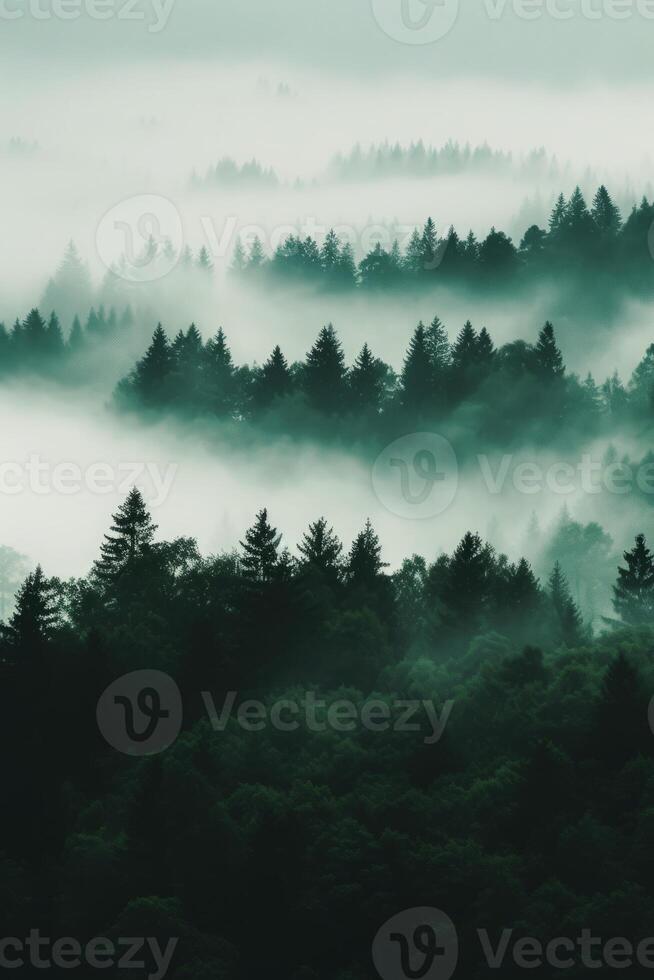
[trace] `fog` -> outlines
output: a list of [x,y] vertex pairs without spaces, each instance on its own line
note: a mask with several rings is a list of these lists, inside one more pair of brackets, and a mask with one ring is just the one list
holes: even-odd
[[[97,287],[121,251],[109,254],[97,234],[105,215],[126,199],[150,194],[169,202],[182,223],[176,247],[208,248],[216,271],[212,285],[197,295],[167,291],[166,281],[131,291],[139,315],[137,327],[120,348],[102,352],[102,367],[74,388],[34,381],[4,383],[0,390],[2,461],[22,464],[32,457],[86,469],[99,461],[121,473],[106,492],[4,491],[0,503],[0,541],[61,576],[85,574],[129,482],[126,464],[150,464],[173,480],[161,498],[147,473],[135,478],[151,504],[162,536],[193,535],[206,553],[234,547],[259,508],[266,505],[291,549],[310,520],[324,513],[347,543],[370,516],[393,568],[414,550],[432,558],[472,526],[517,557],[531,512],[537,507],[542,526],[554,522],[564,503],[579,520],[599,519],[621,544],[642,518],[642,502],[586,495],[487,493],[466,460],[456,498],[446,512],[418,522],[399,517],[383,505],[371,482],[372,457],[279,439],[238,449],[207,423],[140,423],[112,412],[111,390],[144,349],[158,319],[171,335],[194,320],[206,338],[222,324],[237,362],[261,363],[278,342],[290,360],[303,358],[323,323],[334,322],[350,362],[365,341],[399,371],[413,326],[438,314],[453,338],[467,318],[488,328],[497,345],[519,338],[533,341],[545,319],[553,318],[569,370],[603,379],[617,368],[626,381],[652,339],[652,307],[643,301],[628,301],[595,324],[602,342],[587,342],[588,319],[545,285],[523,296],[483,297],[443,289],[435,296],[351,296],[249,290],[226,275],[238,236],[258,230],[269,252],[290,228],[321,238],[330,226],[348,226],[359,258],[390,228],[404,240],[432,214],[441,233],[451,225],[484,236],[492,226],[507,230],[517,243],[531,221],[545,226],[554,198],[580,183],[588,199],[600,181],[607,181],[625,213],[650,187],[652,138],[644,128],[654,93],[651,78],[638,78],[626,45],[645,43],[636,23],[542,23],[531,33],[525,23],[494,24],[490,43],[465,47],[472,27],[470,4],[461,8],[460,30],[428,52],[393,43],[361,10],[348,11],[350,30],[342,34],[343,6],[283,4],[273,42],[267,30],[271,5],[254,5],[247,28],[233,3],[214,15],[198,1],[188,22],[180,3],[160,36],[128,35],[125,24],[60,23],[37,24],[28,17],[7,25],[43,59],[15,83],[15,64],[8,52],[0,72],[0,181],[4,232],[0,239],[0,319],[9,325],[38,302],[70,239],[75,241]],[[450,140],[512,153],[514,171],[351,181],[330,178],[329,165],[335,154],[388,141],[406,146],[417,140],[439,148]],[[224,156],[274,169],[279,185],[192,188],[191,174],[203,175]],[[518,165],[539,146],[558,169],[529,177]],[[574,62],[581,28],[594,32],[582,73]],[[335,36],[359,56],[343,69],[329,45]],[[220,25],[226,17],[230,31],[206,39],[203,25]],[[620,45],[605,59],[610,25]],[[565,86],[553,81],[554,63],[567,78]],[[546,40],[557,48],[545,66]],[[541,453],[538,460],[545,468],[557,459]]]

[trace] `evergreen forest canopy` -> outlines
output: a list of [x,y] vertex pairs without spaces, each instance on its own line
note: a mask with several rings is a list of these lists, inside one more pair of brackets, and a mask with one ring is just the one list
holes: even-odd
[[[26,577],[0,636],[0,718],[3,773],[13,788],[0,811],[3,922],[9,935],[103,935],[180,937],[171,979],[248,978],[262,971],[295,978],[370,980],[370,944],[379,926],[399,909],[425,904],[447,909],[459,929],[461,968],[474,979],[485,975],[473,931],[480,926],[497,933],[515,923],[542,940],[590,926],[602,935],[648,936],[651,929],[649,846],[654,764],[647,712],[653,670],[654,557],[640,534],[615,571],[610,631],[593,639],[582,619],[559,562],[542,585],[525,559],[512,563],[469,531],[454,550],[429,562],[415,555],[389,576],[380,541],[368,521],[347,550],[324,517],[313,521],[291,555],[265,508],[259,512],[234,553],[202,558],[192,538],[161,541],[140,492],[134,489],[114,516],[89,576],[69,582],[47,577],[40,567]],[[184,723],[180,738],[162,754],[133,760],[109,747],[98,733],[94,709],[100,694],[118,675],[142,668],[165,670],[183,692]],[[324,723],[328,706],[344,700],[357,704],[417,700],[455,704],[441,738],[427,742],[431,730],[381,732],[362,725],[346,730]],[[237,707],[249,699],[295,702],[311,692],[322,728],[247,730],[233,714],[223,730],[212,730],[199,694],[209,691],[219,709],[229,691],[237,691]],[[520,975],[511,964],[502,975]]]

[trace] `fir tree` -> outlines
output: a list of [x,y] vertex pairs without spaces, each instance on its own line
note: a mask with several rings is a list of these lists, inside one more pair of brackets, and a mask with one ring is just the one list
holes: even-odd
[[256,374],[253,387],[253,397],[255,408],[260,411],[268,408],[277,400],[285,397],[291,393],[293,388],[293,379],[285,357],[278,344],[273,350],[270,356]]
[[15,610],[9,622],[8,635],[10,644],[22,654],[28,656],[38,651],[46,640],[50,638],[58,622],[58,616],[54,600],[54,583],[45,577],[40,564],[34,572],[29,574],[17,592],[15,603]]
[[257,515],[254,525],[246,531],[245,540],[240,542],[241,550],[240,563],[246,578],[256,583],[267,583],[274,578],[279,559],[278,551],[281,540],[281,534],[269,523],[267,509],[263,508]]
[[381,556],[381,546],[378,537],[372,527],[370,520],[368,519],[363,529],[356,537],[351,547],[347,562],[346,569],[348,580],[355,585],[371,586],[377,581],[383,573],[383,569],[389,566],[383,562]]
[[371,411],[377,413],[381,408],[386,370],[385,365],[373,355],[366,342],[358,355],[348,375],[349,397],[350,403],[354,411],[359,412]]
[[591,215],[594,222],[601,235],[608,239],[616,239],[621,226],[621,217],[619,209],[613,202],[605,186],[601,185],[597,191],[593,200]]
[[144,403],[155,405],[161,403],[165,397],[166,387],[173,365],[171,348],[166,334],[160,322],[154,332],[151,343],[142,359],[138,361],[134,373],[132,383],[133,388]]
[[565,372],[562,355],[557,345],[553,325],[548,320],[540,332],[534,353],[534,361],[537,374],[545,380],[550,381],[561,378]]
[[635,545],[631,551],[623,553],[626,567],[618,567],[618,579],[613,588],[614,595],[613,604],[616,613],[624,623],[631,625],[639,625],[651,623],[654,615],[654,559],[646,543],[645,536],[641,533],[636,536]]
[[346,370],[342,346],[332,325],[331,323],[322,328],[315,343],[307,355],[303,373],[304,389],[310,404],[319,411],[327,413],[336,413],[343,410],[346,391]]
[[479,341],[476,332],[468,319],[460,332],[452,348],[452,365],[456,372],[464,372],[476,363],[479,347]]
[[94,563],[94,573],[98,580],[105,585],[115,582],[123,575],[132,569],[137,559],[148,553],[157,527],[152,521],[140,491],[135,486],[112,518],[113,522],[100,547],[101,558]]
[[322,517],[310,524],[301,541],[298,545],[298,550],[302,556],[302,562],[318,569],[327,577],[336,582],[340,574],[342,562],[341,558],[343,546],[334,532],[333,528],[328,526],[326,519]]
[[420,412],[426,410],[433,395],[434,373],[429,340],[426,330],[421,320],[416,328],[413,335],[406,354],[400,381],[400,396],[403,407],[412,412]]
[[556,620],[558,634],[562,642],[571,647],[578,645],[582,637],[582,619],[578,608],[571,595],[566,577],[558,561],[556,561],[548,582],[548,590]]

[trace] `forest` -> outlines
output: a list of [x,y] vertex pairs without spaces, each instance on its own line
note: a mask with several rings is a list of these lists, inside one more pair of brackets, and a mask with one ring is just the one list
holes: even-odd
[[[265,508],[258,512],[236,551],[203,558],[192,537],[162,541],[141,494],[135,488],[113,516],[88,577],[63,581],[35,568],[19,588],[14,612],[2,628],[0,656],[3,773],[12,790],[3,803],[0,906],[7,936],[72,934],[80,939],[137,935],[179,939],[169,976],[179,980],[251,977],[262,972],[278,978],[360,980],[373,976],[369,946],[380,924],[400,908],[425,905],[448,909],[459,931],[460,967],[469,978],[487,975],[473,932],[481,925],[494,935],[513,922],[533,937],[575,936],[590,920],[600,935],[650,936],[653,909],[648,890],[654,761],[647,706],[653,678],[654,558],[642,533],[626,549],[614,575],[613,610],[600,636],[589,633],[558,561],[541,584],[526,560],[511,562],[470,531],[451,554],[407,558],[396,572],[388,573],[380,540],[369,520],[347,549],[324,517],[315,518],[292,554]],[[103,692],[118,676],[144,668],[166,672],[182,693],[183,723],[178,739],[161,753],[132,759],[109,746],[98,730],[94,709]],[[398,699],[452,707],[440,739],[428,741],[429,728],[392,733],[366,725],[327,724],[332,704],[389,704]],[[202,708],[207,693],[219,706],[233,691],[238,708],[256,698],[269,708],[310,698],[317,711],[312,725],[251,727],[231,719],[216,731]],[[502,976],[518,976],[518,967],[507,963]],[[150,962],[137,975],[155,973]]]

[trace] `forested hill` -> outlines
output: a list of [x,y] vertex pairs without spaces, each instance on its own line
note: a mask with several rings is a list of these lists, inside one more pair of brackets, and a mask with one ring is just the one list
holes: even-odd
[[[429,562],[412,557],[389,576],[379,541],[369,522],[346,550],[324,518],[311,523],[293,556],[263,509],[234,553],[202,559],[192,538],[161,542],[140,493],[134,490],[114,517],[89,577],[66,584],[36,569],[19,589],[15,613],[3,627],[0,650],[0,762],[10,791],[3,800],[0,908],[8,935],[127,936],[158,936],[162,948],[177,937],[171,980],[242,980],[267,973],[302,980],[370,980],[372,938],[397,909],[427,905],[448,910],[459,930],[461,967],[474,980],[488,974],[473,938],[478,927],[500,932],[514,923],[541,940],[591,927],[602,935],[648,936],[652,921],[650,849],[654,761],[646,707],[653,688],[654,560],[641,535],[620,564],[614,594],[615,621],[603,637],[589,637],[558,565],[542,586],[524,560],[513,564],[468,532],[454,552]],[[120,678],[137,670],[160,671],[181,698],[180,731],[149,755],[122,754],[102,724],[101,695]],[[223,724],[206,714],[206,692],[218,713],[231,702]],[[297,727],[286,724],[294,706]]]

